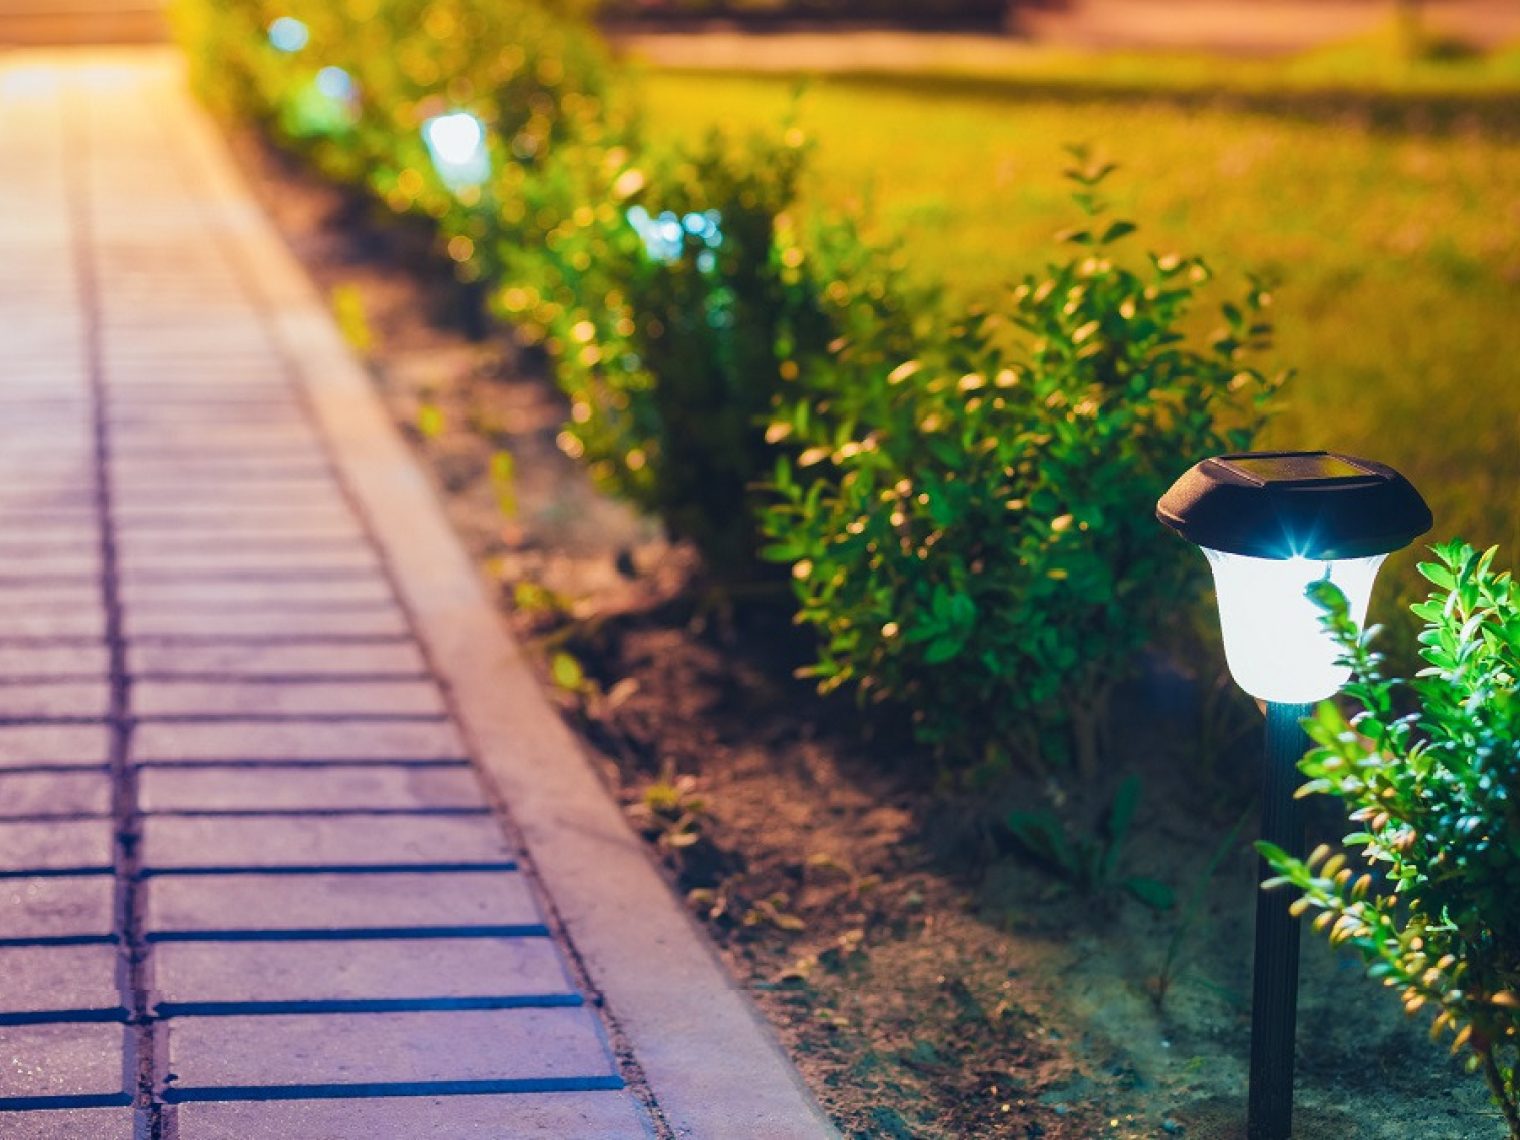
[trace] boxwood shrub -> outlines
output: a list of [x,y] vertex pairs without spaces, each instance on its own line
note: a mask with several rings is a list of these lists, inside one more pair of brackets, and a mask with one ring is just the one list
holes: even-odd
[[773,500],[762,513],[770,557],[790,563],[801,620],[819,631],[820,658],[810,670],[823,690],[852,688],[863,701],[906,704],[919,738],[951,763],[1056,762],[1072,754],[1085,772],[1094,769],[1108,693],[1176,608],[1197,596],[1202,561],[1158,528],[1152,513],[1158,496],[1195,457],[1247,447],[1280,381],[1249,366],[1248,356],[1266,344],[1271,330],[1260,314],[1270,295],[1254,283],[1241,302],[1224,304],[1222,329],[1203,344],[1190,344],[1182,333],[1209,270],[1198,257],[1154,256],[1135,268],[1118,252],[1135,227],[1106,217],[1096,192],[1109,169],[1085,165],[1072,172],[1086,224],[1064,237],[1069,256],[1017,285],[1003,314],[976,314],[945,328],[913,358],[862,370],[832,406],[805,395],[784,411],[773,432],[792,441],[795,452],[777,465]]

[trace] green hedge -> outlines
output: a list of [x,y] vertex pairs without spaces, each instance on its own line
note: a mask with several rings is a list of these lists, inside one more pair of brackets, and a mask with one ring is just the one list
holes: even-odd
[[[254,121],[317,168],[398,213],[426,218],[461,277],[486,288],[492,312],[547,349],[571,411],[561,442],[608,487],[660,515],[673,533],[693,539],[718,583],[730,586],[761,576],[761,556],[790,565],[802,620],[820,631],[819,683],[908,706],[920,737],[952,764],[996,755],[1055,758],[1067,726],[1079,726],[1077,755],[1089,757],[1098,701],[1180,600],[1193,597],[1196,557],[1151,522],[1155,495],[1202,453],[1247,445],[1272,382],[1240,361],[1267,333],[1252,304],[1225,307],[1228,331],[1199,349],[1183,347],[1179,331],[1204,271],[1199,260],[1153,261],[1145,274],[1116,266],[1107,248],[1132,227],[1118,222],[1071,236],[1079,255],[1031,280],[991,314],[952,315],[935,287],[915,281],[897,252],[864,243],[849,219],[800,220],[796,203],[810,148],[794,127],[746,140],[715,134],[695,145],[653,144],[609,77],[609,61],[575,5],[503,0],[177,0],[175,16],[197,86],[214,107]],[[1081,205],[1096,217],[1102,171],[1078,171]]]

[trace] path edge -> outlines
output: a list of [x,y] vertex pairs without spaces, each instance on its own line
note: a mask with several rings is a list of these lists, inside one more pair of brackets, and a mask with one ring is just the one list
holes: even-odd
[[730,976],[709,940],[674,897],[575,738],[550,704],[444,515],[436,493],[389,417],[366,369],[354,358],[302,267],[254,200],[212,120],[184,93],[184,142],[258,291],[273,334],[308,397],[340,473],[380,548],[472,747],[479,769],[503,803],[578,957],[628,1043],[665,1121],[677,1137],[794,1140],[839,1136],[762,1016]]

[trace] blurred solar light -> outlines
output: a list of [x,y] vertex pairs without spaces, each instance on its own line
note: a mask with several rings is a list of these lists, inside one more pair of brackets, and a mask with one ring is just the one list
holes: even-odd
[[484,126],[479,118],[467,111],[454,111],[427,119],[421,133],[435,169],[446,185],[455,190],[482,184],[490,174],[491,167]]
[[329,66],[323,68],[318,72],[315,82],[318,91],[329,98],[344,103],[353,103],[357,94],[357,88],[350,74],[340,67]]
[[645,207],[637,204],[628,208],[625,214],[626,219],[644,243],[647,255],[653,260],[660,263],[669,263],[679,260],[684,248],[684,233],[679,216],[669,210],[652,217]]
[[351,128],[359,115],[359,90],[351,75],[341,67],[329,66],[321,69],[309,83],[299,91],[287,112],[287,126],[296,136],[307,137],[337,134]]
[[298,52],[308,45],[310,37],[309,30],[305,24],[299,20],[288,16],[283,16],[272,21],[267,30],[269,42],[277,50],[288,53]]

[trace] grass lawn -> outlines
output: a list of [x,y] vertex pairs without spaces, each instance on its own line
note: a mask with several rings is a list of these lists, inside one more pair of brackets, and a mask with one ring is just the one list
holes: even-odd
[[[809,80],[797,106],[798,121],[818,142],[809,205],[863,204],[878,231],[902,236],[913,266],[948,283],[960,298],[993,298],[1006,281],[1040,266],[1055,248],[1049,236],[1075,218],[1061,174],[1065,143],[1086,142],[1122,167],[1110,186],[1116,211],[1142,224],[1131,249],[1204,254],[1227,284],[1250,269],[1277,276],[1278,362],[1298,369],[1268,445],[1335,448],[1380,459],[1405,471],[1425,493],[1437,515],[1435,538],[1459,533],[1477,544],[1502,543],[1501,561],[1516,559],[1520,508],[1520,84],[1509,65],[1489,61],[1389,78],[1351,56],[1289,63],[1276,89],[1264,64],[1195,63],[1181,69],[1122,60],[1109,78],[1089,60],[1008,77],[846,75]],[[642,82],[651,130],[695,135],[714,123],[767,125],[783,120],[795,101],[796,77],[651,71]],[[1381,608],[1418,588],[1407,553],[1393,568]]]

